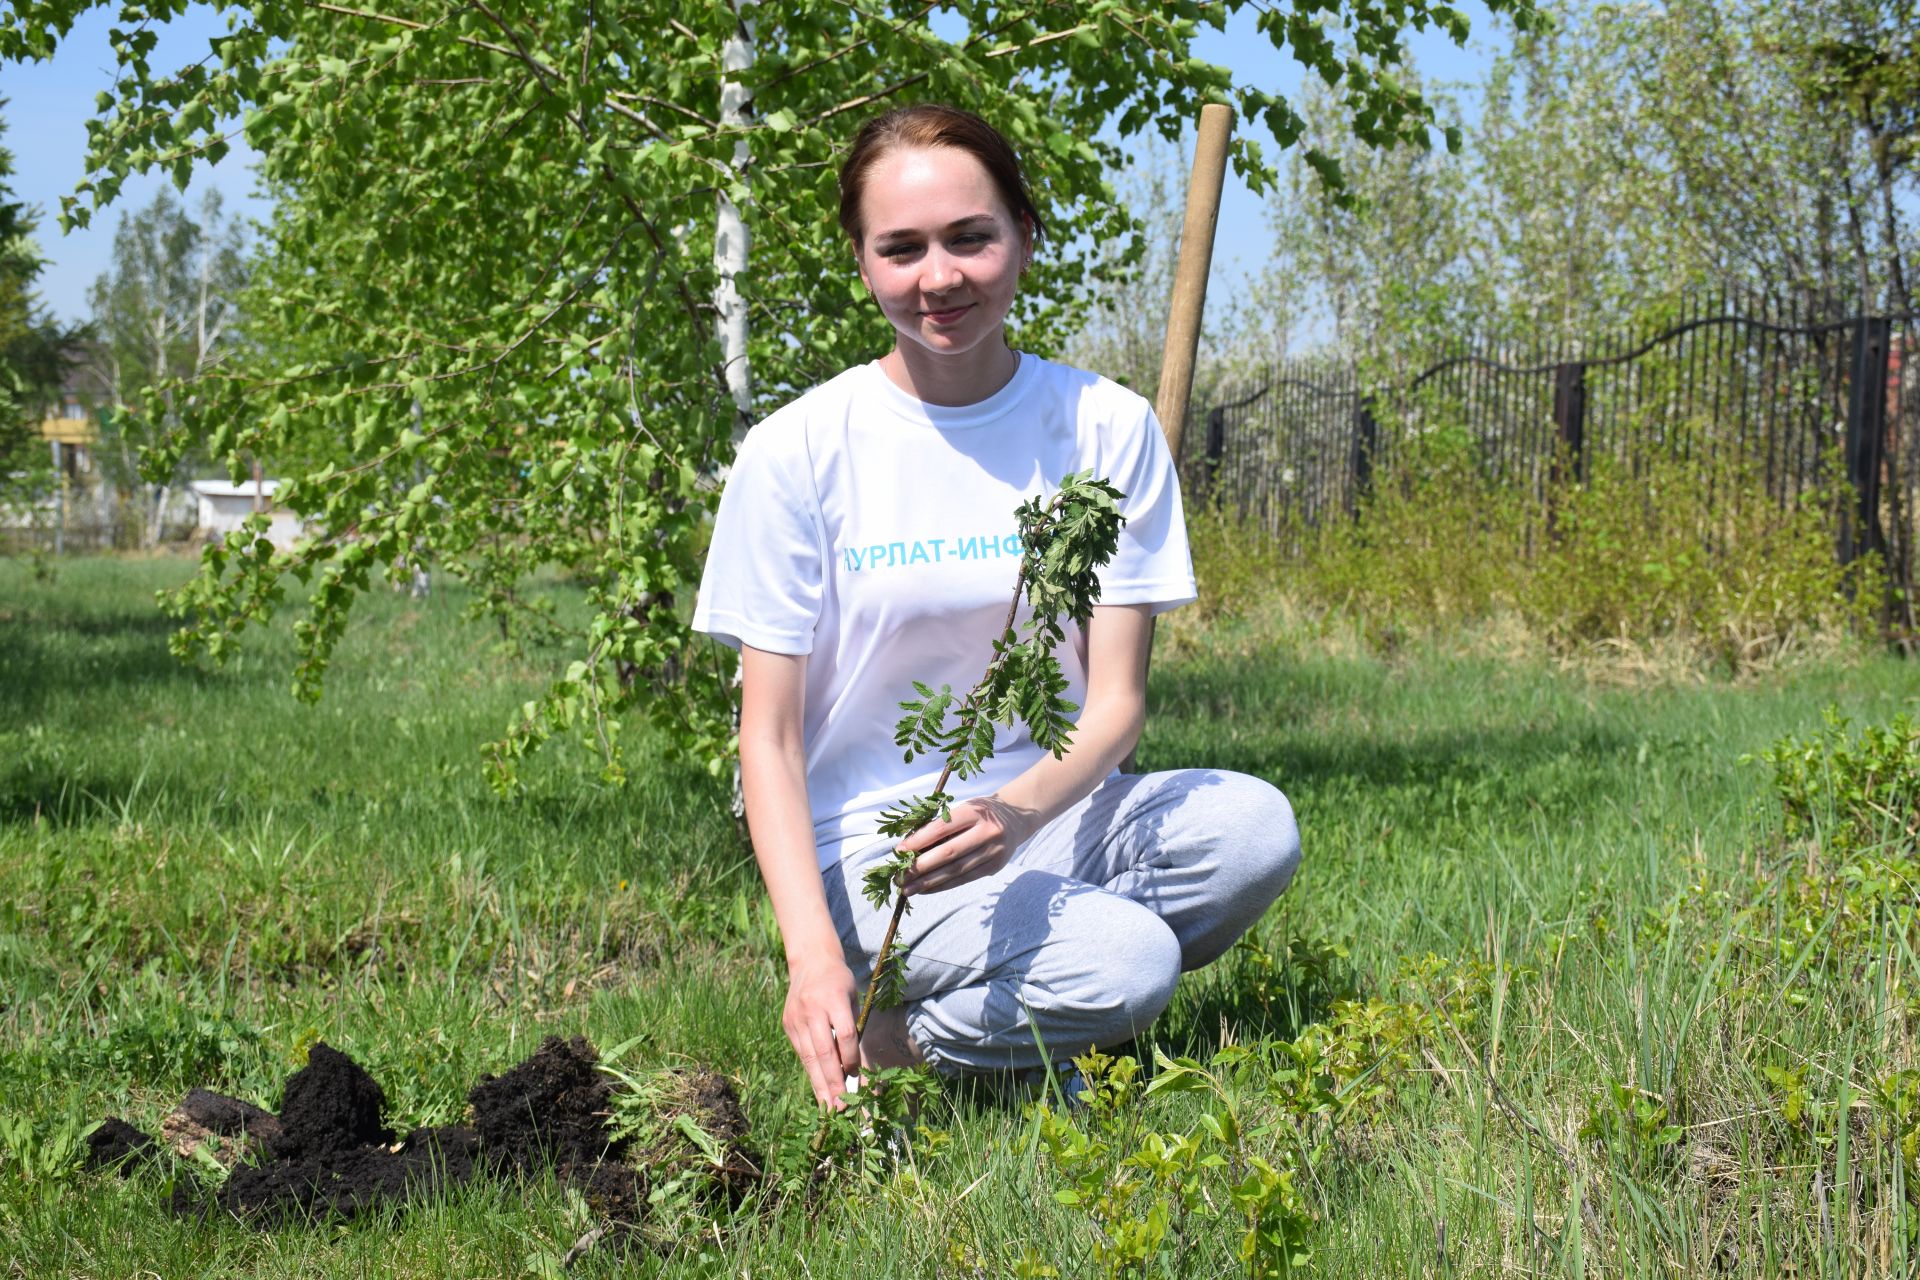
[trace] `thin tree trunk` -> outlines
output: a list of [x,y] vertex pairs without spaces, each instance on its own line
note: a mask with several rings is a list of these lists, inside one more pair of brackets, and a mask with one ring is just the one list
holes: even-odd
[[1872,307],[1871,286],[1872,278],[1871,255],[1864,231],[1860,207],[1855,198],[1851,177],[1843,170],[1840,174],[1848,228],[1858,270],[1858,297],[1854,305],[1862,309]]
[[[750,233],[741,212],[724,187],[717,194],[714,262],[717,279],[713,294],[718,338],[722,348],[724,377],[735,407],[731,438],[737,449],[751,424],[752,387],[748,351],[748,315],[736,282],[749,268]],[[750,123],[753,109],[750,92],[740,78],[753,64],[755,29],[750,10],[757,0],[729,0],[737,20],[735,34],[723,45],[720,123],[725,128],[743,128]],[[731,167],[740,186],[745,187],[752,152],[744,135],[736,140]],[[731,807],[736,822],[744,823],[745,809],[742,775],[736,758],[733,769]],[[737,667],[733,682],[734,730],[739,733],[740,671]]]
[[158,544],[163,529],[166,506],[171,495],[171,485],[163,484],[158,486],[152,506],[150,521],[145,533],[145,546],[150,549]]
[[[736,446],[751,423],[752,386],[748,355],[748,318],[745,300],[739,293],[737,281],[748,270],[750,235],[745,219],[725,188],[718,192],[714,260],[717,282],[712,296],[718,314],[717,331],[723,354],[725,379],[736,409],[732,433]],[[751,121],[753,110],[750,92],[740,77],[754,62],[754,23],[749,11],[758,0],[731,0],[737,21],[736,32],[723,45],[720,122],[723,128],[745,128]],[[745,136],[737,138],[731,163],[737,183],[744,188],[751,156]]]

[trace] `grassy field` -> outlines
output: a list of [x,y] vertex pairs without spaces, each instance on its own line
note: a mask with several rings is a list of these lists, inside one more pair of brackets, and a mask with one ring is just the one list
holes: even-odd
[[[1550,666],[1425,649],[1379,658],[1242,625],[1156,662],[1142,767],[1225,766],[1272,779],[1295,801],[1306,847],[1302,875],[1243,950],[1187,981],[1146,1045],[1211,1068],[1206,1078],[1163,1069],[1156,1093],[1060,1120],[974,1090],[951,1091],[921,1117],[936,1134],[880,1182],[848,1178],[821,1200],[761,1203],[650,1253],[586,1255],[572,1274],[977,1276],[1125,1274],[1124,1242],[1143,1239],[1141,1274],[1245,1275],[1239,1252],[1250,1209],[1311,1275],[1911,1274],[1920,1255],[1913,1190],[1920,1080],[1909,1073],[1920,992],[1909,892],[1862,896],[1860,875],[1781,827],[1764,766],[1740,757],[1820,727],[1825,706],[1872,724],[1920,704],[1915,668],[1877,655],[1798,667],[1746,682],[1607,687]],[[0,561],[0,1251],[12,1275],[514,1275],[547,1272],[586,1225],[583,1205],[549,1184],[477,1186],[399,1215],[274,1233],[172,1218],[160,1174],[124,1180],[76,1170],[72,1143],[94,1119],[117,1112],[148,1128],[195,1084],[277,1105],[280,1083],[318,1038],[352,1053],[385,1085],[394,1126],[458,1121],[467,1087],[557,1031],[628,1049],[626,1070],[698,1061],[734,1078],[763,1145],[807,1127],[811,1100],[777,1025],[784,973],[770,914],[715,782],[676,765],[639,766],[619,790],[565,748],[546,753],[512,802],[485,788],[478,751],[560,655],[501,653],[490,632],[460,623],[460,591],[368,600],[318,708],[290,699],[291,643],[276,626],[221,672],[176,665],[151,594],[188,570],[162,561],[66,561],[51,584]]]

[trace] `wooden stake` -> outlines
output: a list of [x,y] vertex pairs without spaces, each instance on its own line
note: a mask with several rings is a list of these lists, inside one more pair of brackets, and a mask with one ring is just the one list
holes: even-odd
[[[1191,393],[1233,118],[1232,108],[1223,104],[1207,104],[1202,108],[1186,202],[1181,242],[1169,309],[1162,366],[1155,407],[1170,452],[1177,461]],[[1136,772],[1135,753],[1130,750],[1121,767],[1126,774]],[[1149,662],[1153,631],[1149,627]]]
[[1180,250],[1170,302],[1161,373],[1155,407],[1170,449],[1178,457],[1192,385],[1233,119],[1233,109],[1221,103],[1203,106],[1187,196]]

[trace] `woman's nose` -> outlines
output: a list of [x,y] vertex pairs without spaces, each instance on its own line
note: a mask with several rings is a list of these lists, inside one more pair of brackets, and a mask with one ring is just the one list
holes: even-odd
[[943,292],[959,282],[960,272],[952,258],[942,250],[936,248],[929,252],[923,262],[921,285],[923,291],[932,293]]

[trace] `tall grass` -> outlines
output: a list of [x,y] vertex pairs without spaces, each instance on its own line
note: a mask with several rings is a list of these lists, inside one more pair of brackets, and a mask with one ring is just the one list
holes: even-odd
[[[1920,698],[1910,667],[1874,654],[1805,662],[1739,682],[1602,687],[1541,657],[1512,659],[1409,634],[1395,649],[1329,646],[1320,631],[1222,623],[1156,662],[1143,768],[1211,764],[1270,777],[1296,801],[1307,850],[1302,876],[1242,950],[1184,981],[1174,1006],[1134,1050],[1210,1060],[1224,1045],[1343,1045],[1366,1104],[1297,1125],[1325,1148],[1299,1169],[1312,1274],[1870,1274],[1915,1264],[1905,1106],[1916,976],[1906,898],[1860,890],[1895,863],[1870,839],[1829,854],[1832,799],[1808,800],[1789,825],[1771,794],[1772,764],[1741,759],[1797,734],[1818,776],[1825,705],[1872,724]],[[810,1095],[777,1027],[784,974],[776,932],[719,786],[699,771],[653,764],[616,790],[585,760],[549,752],[511,802],[486,788],[477,751],[540,681],[541,652],[517,656],[460,622],[460,593],[369,600],[317,709],[287,695],[292,644],[278,627],[222,671],[175,665],[150,600],[184,565],[65,561],[51,584],[0,562],[0,1253],[18,1274],[521,1274],[548,1269],[584,1227],[582,1207],[549,1185],[469,1188],[387,1220],[264,1235],[238,1224],[175,1221],[158,1180],[77,1173],[70,1140],[109,1111],[150,1126],[190,1085],[276,1102],[279,1082],[316,1038],[349,1050],[385,1084],[396,1125],[456,1120],[471,1082],[518,1059],[545,1033],[582,1031],[604,1046],[639,1037],[628,1067],[698,1060],[735,1076],[762,1141],[806,1123]],[[1031,1115],[993,1092],[959,1089],[930,1109],[915,1156],[883,1182],[761,1208],[628,1269],[670,1275],[1079,1275],[1099,1271],[1093,1218],[1054,1196],[1068,1184]],[[1237,1230],[1197,1204],[1145,1274],[1235,1274]],[[1118,1142],[1199,1130],[1205,1099],[1161,1092],[1129,1105]],[[1294,1124],[1270,1090],[1245,1084],[1246,1115]],[[1275,1126],[1260,1149],[1277,1160],[1296,1142]],[[576,1273],[614,1274],[618,1260],[589,1254]]]

